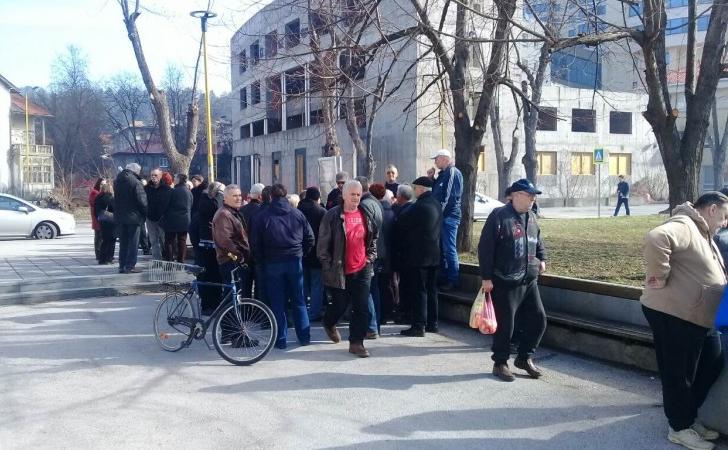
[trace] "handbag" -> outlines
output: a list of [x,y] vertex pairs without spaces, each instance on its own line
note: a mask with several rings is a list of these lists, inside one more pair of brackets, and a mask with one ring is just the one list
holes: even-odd
[[475,299],[471,308],[469,320],[469,326],[475,329],[479,328],[480,316],[482,312],[484,301],[485,303],[486,294],[480,289],[479,292]]
[[489,292],[485,301],[484,301],[482,309],[479,318],[478,328],[481,333],[487,335],[494,334],[497,329],[497,322],[493,305],[492,299]]
[[114,220],[114,214],[110,212],[107,210],[102,210],[97,217],[97,221],[100,223],[112,223]]

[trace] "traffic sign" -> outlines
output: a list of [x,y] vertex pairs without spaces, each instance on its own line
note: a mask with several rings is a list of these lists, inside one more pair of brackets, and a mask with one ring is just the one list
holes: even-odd
[[594,163],[603,163],[605,162],[604,153],[604,149],[602,148],[596,148],[593,153]]

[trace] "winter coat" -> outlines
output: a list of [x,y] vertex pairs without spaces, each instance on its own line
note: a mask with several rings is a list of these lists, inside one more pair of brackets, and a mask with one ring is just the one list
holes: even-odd
[[171,187],[161,183],[155,188],[150,182],[145,188],[145,192],[147,196],[148,211],[146,219],[155,222],[160,221],[162,214],[167,210],[173,189]]
[[91,189],[89,193],[89,199],[88,197],[91,219],[92,225],[92,229],[97,231],[101,229],[99,224],[97,220],[97,215],[95,211],[95,201],[98,196],[100,192],[99,190]]
[[[99,195],[95,198],[94,207],[94,212],[93,216],[98,217],[103,211],[107,211],[114,214],[114,197],[110,194],[107,193],[103,194],[99,193]],[[99,224],[100,228],[102,225],[100,222]]]
[[130,225],[142,225],[146,219],[147,211],[147,199],[142,182],[138,176],[128,169],[126,169],[119,173],[114,182],[115,204],[115,221],[117,224]]
[[257,200],[253,199],[247,204],[242,207],[240,211],[244,219],[244,225],[249,236],[253,235],[252,234],[251,226],[254,218],[261,209],[261,202]]
[[215,247],[217,263],[221,265],[232,260],[228,254],[234,255],[237,259],[236,261],[241,264],[248,261],[250,250],[248,238],[243,227],[243,220],[238,211],[224,204],[214,215],[212,226],[212,234]]
[[401,213],[397,220],[398,234],[398,242],[401,268],[430,267],[440,266],[440,234],[443,217],[441,206],[430,192],[424,192],[413,204]]
[[[337,206],[327,211],[321,222],[319,230],[319,238],[316,249],[318,257],[321,263],[323,284],[328,287],[340,289],[345,289],[345,266],[346,240],[343,207]],[[364,217],[367,232],[365,244],[366,250],[366,261],[371,264],[377,259],[377,241],[379,231],[376,226],[374,219],[366,209],[359,205],[359,209]],[[371,270],[370,264],[365,270]]]
[[169,233],[174,232],[187,232],[189,228],[191,218],[192,194],[186,184],[179,184],[172,190],[168,205],[160,220],[160,224],[165,232]]
[[311,228],[302,212],[292,207],[286,198],[274,198],[269,206],[263,209],[253,218],[251,245],[256,261],[271,262],[278,262],[288,260],[292,258],[301,258],[312,250],[315,239]]
[[390,202],[385,200],[380,200],[383,213],[383,221],[379,236],[377,243],[377,258],[375,266],[375,271],[383,273],[392,273],[392,256],[394,253],[391,249],[393,242],[392,237],[394,222],[394,211]]
[[206,196],[206,192],[208,187],[207,181],[204,181],[197,186],[191,189],[192,198],[191,215],[194,218],[197,214],[200,200],[201,201],[202,197]]
[[211,198],[206,194],[200,198],[198,209],[198,231],[200,240],[213,240],[212,233],[212,221],[217,211],[222,205],[222,199]]
[[724,261],[710,234],[707,223],[699,213],[689,202],[675,207],[674,215],[661,225],[650,231],[645,238],[644,256],[646,263],[646,282],[640,301],[647,307],[679,318],[705,328],[710,328],[714,326],[716,314],[726,282]]
[[463,191],[463,177],[459,169],[452,165],[441,171],[434,183],[432,192],[434,197],[442,204],[443,214],[445,218],[455,218],[459,219],[461,216],[461,199]]
[[396,181],[392,183],[386,182],[385,181],[384,187],[385,185],[385,189],[391,191],[394,195],[396,197],[399,184]]
[[527,223],[523,223],[521,216],[517,213],[512,204],[508,203],[504,206],[495,209],[490,213],[482,230],[478,248],[478,255],[481,276],[483,280],[491,280],[495,283],[500,283],[506,286],[515,286],[528,283],[536,279],[539,274],[541,261],[545,261],[545,253],[540,231],[535,214],[529,210],[525,215]]
[[326,208],[328,210],[340,205],[342,197],[342,189],[337,187],[330,191],[327,197]]
[[315,239],[314,249],[307,254],[303,261],[305,266],[313,268],[320,268],[321,266],[315,251],[315,246],[318,242],[319,230],[321,221],[326,213],[326,209],[322,207],[318,201],[313,201],[309,199],[302,199],[297,208],[303,213],[311,228]]

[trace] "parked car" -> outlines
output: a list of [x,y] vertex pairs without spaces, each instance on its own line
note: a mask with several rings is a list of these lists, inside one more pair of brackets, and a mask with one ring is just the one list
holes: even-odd
[[32,237],[38,239],[52,239],[61,235],[75,234],[75,219],[73,215],[61,211],[39,207],[17,197],[7,194],[0,194],[0,237]]
[[474,209],[473,216],[473,221],[485,221],[492,210],[505,204],[493,198],[479,193],[475,193]]

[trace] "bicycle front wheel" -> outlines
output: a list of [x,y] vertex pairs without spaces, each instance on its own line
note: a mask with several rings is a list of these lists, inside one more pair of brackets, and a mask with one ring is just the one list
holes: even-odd
[[159,345],[166,351],[175,352],[186,346],[194,330],[190,325],[191,320],[195,318],[193,307],[187,296],[182,293],[173,292],[165,296],[156,309],[154,320],[154,326],[155,338]]
[[277,333],[277,325],[272,312],[266,305],[256,299],[240,299],[236,304],[230,306],[217,315],[213,329],[213,342],[217,351],[224,360],[236,365],[250,365],[262,359],[271,349],[274,344]]

